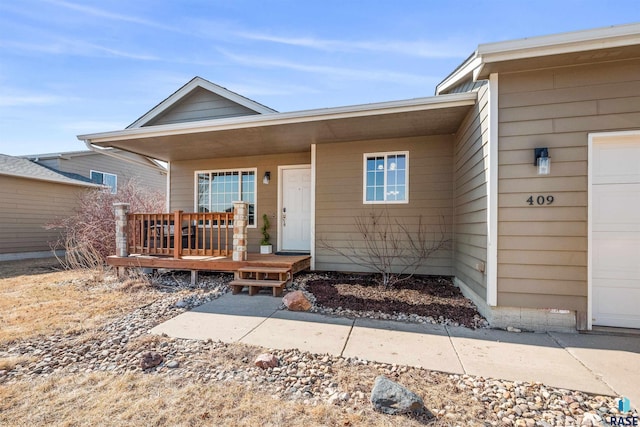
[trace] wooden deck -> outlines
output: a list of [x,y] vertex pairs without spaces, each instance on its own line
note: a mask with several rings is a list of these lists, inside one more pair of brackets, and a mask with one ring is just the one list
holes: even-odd
[[307,255],[301,255],[291,256],[268,254],[269,255],[249,253],[247,261],[233,261],[231,257],[185,256],[179,259],[169,257],[142,255],[132,255],[125,257],[109,256],[107,259],[107,264],[114,267],[147,268],[158,268],[178,270],[203,271],[235,272],[239,269],[245,267],[260,267],[289,268],[293,274],[308,269],[310,265],[311,256]]

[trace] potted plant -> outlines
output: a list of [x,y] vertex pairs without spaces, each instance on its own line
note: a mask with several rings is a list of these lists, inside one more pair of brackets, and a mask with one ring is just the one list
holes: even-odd
[[272,254],[272,246],[269,240],[270,236],[268,230],[270,227],[270,222],[268,218],[267,214],[263,214],[263,225],[261,231],[263,238],[261,242],[260,251],[261,254]]

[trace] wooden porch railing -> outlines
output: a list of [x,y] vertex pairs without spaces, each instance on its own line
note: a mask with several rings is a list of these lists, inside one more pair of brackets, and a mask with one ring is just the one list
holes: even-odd
[[185,213],[180,210],[173,213],[139,213],[127,215],[127,243],[130,254],[155,255],[164,255],[179,259],[183,256],[193,255],[210,256],[228,256],[232,254],[233,230],[231,223],[234,217],[233,213],[222,212],[208,213]]

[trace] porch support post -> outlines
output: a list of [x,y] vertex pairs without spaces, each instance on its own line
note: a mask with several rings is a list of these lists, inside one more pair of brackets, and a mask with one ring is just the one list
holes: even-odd
[[173,220],[174,225],[173,229],[174,239],[174,246],[173,257],[176,259],[180,259],[182,254],[182,210],[174,211],[174,222]]
[[236,201],[233,204],[234,211],[233,224],[233,250],[232,257],[233,261],[245,261],[248,259],[247,252],[247,237],[248,215],[248,202]]
[[127,216],[130,205],[127,203],[114,203],[116,228],[116,256],[121,257],[128,257],[128,229]]

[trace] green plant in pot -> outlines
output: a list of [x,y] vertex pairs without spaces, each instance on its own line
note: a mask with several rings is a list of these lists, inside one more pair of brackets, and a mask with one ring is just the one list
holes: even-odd
[[262,218],[263,220],[263,225],[261,229],[261,232],[263,236],[261,243],[260,252],[262,254],[272,254],[272,246],[270,242],[270,236],[268,232],[270,226],[270,222],[267,214],[263,214]]

